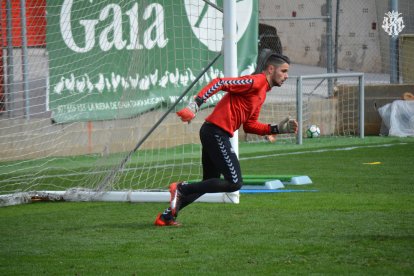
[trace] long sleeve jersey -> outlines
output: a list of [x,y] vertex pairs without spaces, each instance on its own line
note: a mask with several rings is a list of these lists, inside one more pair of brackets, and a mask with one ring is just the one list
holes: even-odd
[[261,108],[266,98],[266,94],[271,88],[264,73],[255,75],[251,75],[235,78],[217,78],[213,80],[197,94],[204,102],[210,97],[220,91],[227,92],[218,103],[212,112],[205,120],[221,128],[230,134],[231,138],[234,134],[234,131],[238,130],[242,124],[245,132],[261,135],[271,134],[269,125],[258,121]]

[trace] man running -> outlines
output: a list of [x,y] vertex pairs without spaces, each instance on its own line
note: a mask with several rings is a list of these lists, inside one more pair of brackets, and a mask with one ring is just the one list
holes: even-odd
[[[176,113],[183,122],[189,122],[194,119],[200,107],[209,98],[221,90],[227,92],[217,104],[213,111],[206,119],[200,130],[200,138],[202,146],[202,155],[203,177],[201,182],[194,183],[178,182],[172,183],[169,188],[171,196],[170,205],[163,213],[158,214],[154,224],[158,226],[176,226],[180,224],[176,221],[178,212],[201,196],[206,193],[233,192],[237,191],[242,187],[243,183],[239,161],[231,145],[230,140],[234,133],[242,125],[245,132],[260,135],[274,135],[286,133],[296,133],[298,126],[297,121],[287,118],[278,124],[266,124],[258,121],[259,115],[267,93],[275,86],[280,87],[288,78],[290,62],[288,57],[273,52],[268,58],[261,73],[234,78],[217,78],[213,80],[198,93],[189,105]],[[224,179],[220,178],[221,174]]]

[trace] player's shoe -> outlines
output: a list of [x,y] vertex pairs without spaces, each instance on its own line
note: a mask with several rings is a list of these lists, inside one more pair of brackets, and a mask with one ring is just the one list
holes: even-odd
[[155,226],[181,226],[181,224],[174,219],[168,220],[164,220],[162,213],[159,213],[156,218],[155,222],[154,223]]
[[173,217],[177,217],[178,212],[181,202],[181,198],[182,196],[179,190],[179,186],[183,183],[181,182],[175,182],[171,184],[170,184],[169,188],[170,196],[170,206]]

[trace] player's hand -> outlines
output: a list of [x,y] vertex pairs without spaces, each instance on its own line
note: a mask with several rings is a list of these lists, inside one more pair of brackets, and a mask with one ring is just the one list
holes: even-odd
[[197,103],[193,100],[189,102],[189,103],[186,107],[175,113],[180,117],[180,118],[183,122],[187,122],[190,123],[192,119],[193,119],[196,117],[196,113],[199,111],[199,107]]
[[276,135],[267,135],[266,134],[265,139],[271,143],[277,142],[276,141]]
[[288,117],[287,117],[278,124],[279,130],[279,131],[281,134],[288,133],[297,133],[298,128],[298,124],[297,121]]

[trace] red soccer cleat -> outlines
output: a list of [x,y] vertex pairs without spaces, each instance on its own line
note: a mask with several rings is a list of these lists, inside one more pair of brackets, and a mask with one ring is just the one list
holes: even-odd
[[169,188],[170,196],[170,205],[171,211],[173,216],[176,217],[178,213],[180,204],[181,204],[181,194],[178,188],[182,183],[183,182],[175,182],[171,184],[170,184]]
[[154,223],[155,226],[181,226],[181,224],[174,220],[175,219],[169,220],[164,220],[161,213],[159,213],[156,218],[155,222]]

